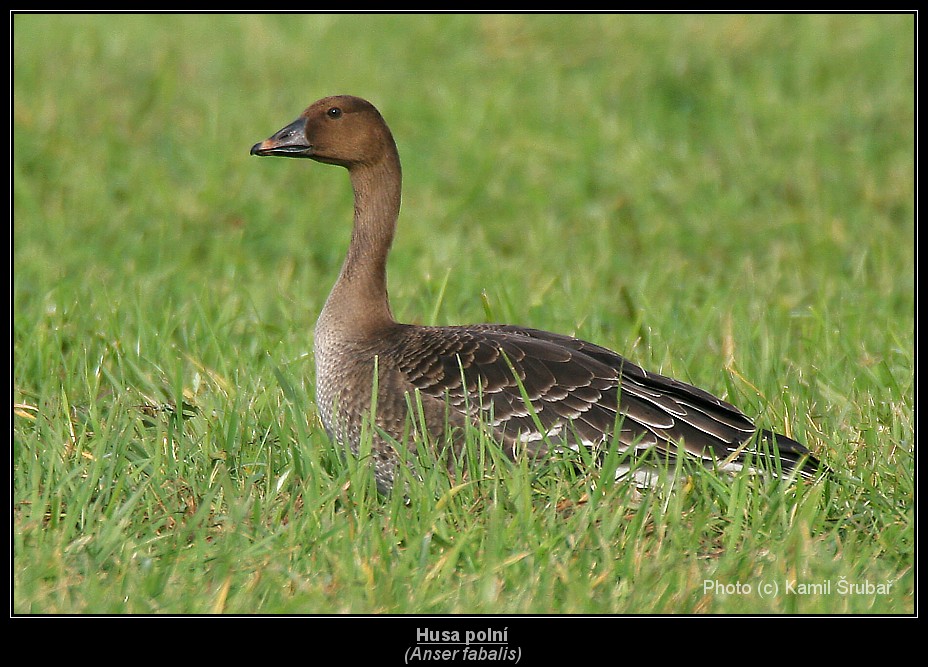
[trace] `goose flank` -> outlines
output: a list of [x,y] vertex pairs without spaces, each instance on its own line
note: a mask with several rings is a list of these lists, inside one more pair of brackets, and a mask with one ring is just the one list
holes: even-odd
[[395,322],[388,302],[386,264],[400,210],[402,176],[399,155],[391,132],[378,110],[365,99],[344,95],[323,98],[307,108],[297,120],[251,148],[251,155],[306,158],[347,168],[354,194],[354,224],[344,263],[315,326],[316,402],[323,425],[330,436],[357,456],[365,420],[371,416],[375,383],[377,391],[371,449],[378,490],[389,493],[402,458],[397,448],[447,443],[458,452],[463,431],[469,424],[488,429],[509,457],[541,457],[560,447],[619,447],[635,455],[616,472],[642,484],[651,483],[654,467],[638,467],[638,459],[670,463],[682,450],[708,465],[735,471],[760,460],[766,470],[777,469],[770,457],[778,457],[781,470],[812,479],[821,465],[805,446],[788,437],[758,428],[738,408],[697,387],[645,370],[609,349],[573,337],[514,325],[419,326]]

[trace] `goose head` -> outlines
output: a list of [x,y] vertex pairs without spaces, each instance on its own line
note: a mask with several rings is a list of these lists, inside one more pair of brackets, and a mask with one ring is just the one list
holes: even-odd
[[373,105],[361,98],[344,95],[323,98],[310,105],[297,119],[267,139],[254,145],[249,152],[253,155],[306,158],[351,169],[355,166],[377,164],[387,153],[396,151],[394,140],[383,118]]

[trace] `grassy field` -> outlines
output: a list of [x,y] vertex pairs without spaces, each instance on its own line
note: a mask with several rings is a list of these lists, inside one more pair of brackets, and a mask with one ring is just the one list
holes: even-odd
[[[910,16],[79,16],[15,15],[13,19],[12,177],[13,219],[12,613],[19,614],[137,613],[448,614],[905,614],[915,610],[915,482],[914,19]],[[446,324],[502,320],[577,335],[620,351],[638,363],[722,394],[761,422],[804,441],[836,472],[834,481],[795,485],[695,471],[676,485],[640,496],[602,475],[556,461],[539,469],[494,460],[461,487],[429,469],[404,500],[376,496],[367,466],[340,457],[319,426],[313,399],[312,326],[342,261],[350,229],[351,191],[344,171],[309,162],[252,159],[248,148],[289,122],[315,98],[334,93],[360,94],[378,105],[394,131],[404,164],[404,211],[389,269],[394,313],[405,321]]]

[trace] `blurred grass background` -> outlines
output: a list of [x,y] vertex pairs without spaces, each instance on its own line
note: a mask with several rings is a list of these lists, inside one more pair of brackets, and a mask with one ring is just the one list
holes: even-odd
[[[13,401],[13,607],[15,612],[722,612],[911,612],[914,606],[914,18],[910,15],[368,15],[15,15],[12,22]],[[718,489],[679,497],[679,512],[630,510],[624,495],[564,518],[550,509],[584,485],[521,488],[518,481],[438,503],[425,491],[418,512],[366,495],[318,428],[312,403],[312,326],[341,263],[350,230],[351,194],[344,172],[311,163],[249,158],[249,147],[289,122],[319,96],[357,94],[375,102],[394,131],[404,165],[404,205],[389,274],[394,311],[401,320],[443,324],[502,320],[574,334],[623,352],[636,362],[724,395],[766,425],[802,439],[834,468],[860,480],[817,498],[757,503]],[[796,575],[894,581],[891,595],[781,597],[775,600],[703,594],[702,579]]]

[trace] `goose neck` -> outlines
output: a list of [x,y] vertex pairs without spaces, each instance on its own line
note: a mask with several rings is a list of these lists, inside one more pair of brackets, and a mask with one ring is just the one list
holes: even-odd
[[401,190],[401,175],[398,158],[386,159],[372,165],[359,165],[352,168],[350,173],[354,194],[354,222],[349,248],[338,279],[326,303],[322,316],[335,316],[342,326],[350,327],[358,333],[394,322],[388,300],[386,272],[387,259],[394,235],[400,208]]

